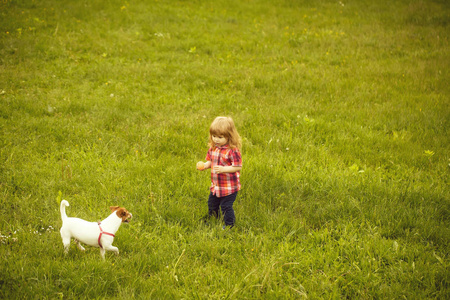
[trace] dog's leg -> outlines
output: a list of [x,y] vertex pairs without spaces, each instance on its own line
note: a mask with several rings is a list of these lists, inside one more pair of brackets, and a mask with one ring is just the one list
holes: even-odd
[[62,228],[61,227],[60,233],[64,247],[64,252],[66,255],[69,251],[71,240],[71,236]]
[[66,255],[69,251],[70,247],[70,238],[63,238],[64,252]]
[[100,254],[103,260],[105,260],[105,249],[104,248],[100,248]]
[[108,245],[104,247],[105,249],[106,250],[111,251],[115,253],[115,255],[119,255],[119,251],[117,247],[110,245]]
[[71,241],[71,237],[70,232],[67,231],[64,225],[64,221],[63,224],[63,225],[60,230],[60,233],[64,247],[64,252],[66,255],[69,251]]
[[75,239],[75,241],[77,245],[77,246],[81,251],[85,251],[85,248],[81,245],[79,241]]

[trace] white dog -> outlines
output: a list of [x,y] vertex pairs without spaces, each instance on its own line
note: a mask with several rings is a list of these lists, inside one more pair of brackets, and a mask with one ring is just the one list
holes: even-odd
[[100,253],[103,260],[105,258],[105,250],[113,251],[117,255],[120,253],[117,247],[112,246],[113,239],[122,222],[128,223],[132,216],[125,208],[117,206],[110,207],[112,213],[107,218],[100,222],[90,222],[77,218],[67,217],[65,210],[65,207],[70,205],[67,200],[61,200],[60,209],[62,221],[62,226],[60,231],[65,252],[68,253],[70,245],[71,238],[74,238],[79,249],[83,251],[86,249],[79,242],[96,247],[100,247]]

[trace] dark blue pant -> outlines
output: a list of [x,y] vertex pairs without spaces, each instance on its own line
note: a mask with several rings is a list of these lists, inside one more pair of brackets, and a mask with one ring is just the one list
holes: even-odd
[[226,226],[234,226],[235,220],[235,216],[233,208],[233,204],[237,196],[238,191],[234,193],[223,197],[217,197],[211,193],[210,193],[208,201],[209,212],[209,216],[219,217],[219,206],[224,216],[224,221]]

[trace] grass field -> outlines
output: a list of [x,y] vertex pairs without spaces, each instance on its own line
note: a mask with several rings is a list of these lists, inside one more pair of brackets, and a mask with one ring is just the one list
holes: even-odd
[[[2,0],[0,6],[0,298],[9,299],[387,299],[450,299],[450,189],[450,98],[450,3],[441,0],[381,1],[346,0],[152,1],[59,1]],[[196,162],[206,157],[209,124],[218,115],[232,116],[243,139],[242,188],[235,204],[237,226],[223,232],[220,220],[205,224],[201,220],[207,212],[209,173],[195,171]],[[114,241],[121,255],[106,254],[106,261],[101,261],[98,248],[88,248],[84,254],[73,245],[65,257],[59,231],[61,224],[59,204],[62,199],[70,201],[66,214],[95,222],[108,216],[110,205],[125,206],[134,216],[132,223],[121,226]]]

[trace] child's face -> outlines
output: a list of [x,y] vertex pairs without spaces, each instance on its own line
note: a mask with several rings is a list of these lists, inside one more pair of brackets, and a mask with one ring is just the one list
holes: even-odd
[[212,139],[215,145],[218,147],[224,146],[226,143],[227,145],[228,139],[222,136],[214,135],[212,135]]

